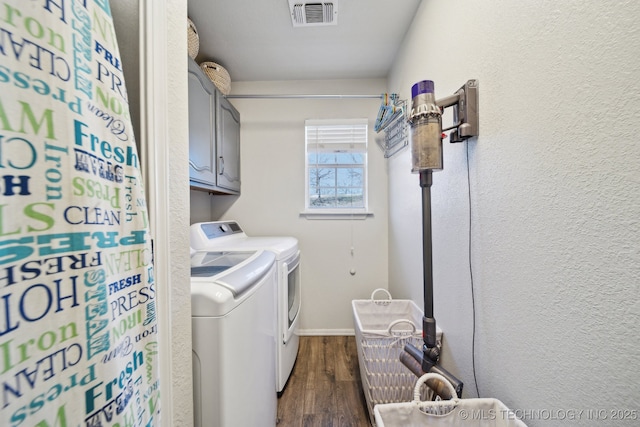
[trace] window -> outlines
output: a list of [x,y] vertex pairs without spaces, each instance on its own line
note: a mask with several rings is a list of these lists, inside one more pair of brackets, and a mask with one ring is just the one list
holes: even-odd
[[307,180],[305,196],[306,200],[305,207],[307,213],[336,214],[367,213],[367,152],[368,122],[365,118],[351,120],[309,120],[305,121],[306,141],[306,176]]

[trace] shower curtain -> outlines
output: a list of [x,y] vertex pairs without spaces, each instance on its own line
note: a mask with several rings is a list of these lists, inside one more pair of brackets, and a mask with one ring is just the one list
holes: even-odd
[[152,249],[140,163],[131,122],[122,67],[108,0],[0,0],[0,426],[160,426],[158,337]]

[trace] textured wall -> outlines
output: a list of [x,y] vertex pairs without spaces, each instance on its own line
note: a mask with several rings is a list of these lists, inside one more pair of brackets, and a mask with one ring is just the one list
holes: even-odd
[[189,281],[190,276],[188,227],[189,223],[189,210],[184,208],[189,205],[188,184],[188,99],[187,76],[187,40],[184,36],[186,17],[186,2],[182,0],[165,0],[166,13],[167,53],[165,67],[168,86],[167,97],[168,110],[167,137],[168,180],[169,184],[167,195],[170,200],[170,212],[167,212],[170,251],[172,260],[170,273],[171,279],[167,296],[170,300],[171,318],[171,386],[172,420],[166,425],[179,426],[189,426],[193,418],[191,352],[191,299]]
[[[609,416],[608,422],[585,419],[572,423],[541,419],[545,414],[532,414],[528,425],[612,425],[610,409],[637,409],[640,381],[637,356],[640,352],[638,286],[640,275],[640,177],[640,148],[635,137],[640,120],[640,92],[637,81],[640,69],[640,32],[637,22],[640,4],[633,1],[580,2],[493,1],[424,1],[410,29],[389,80],[389,89],[410,98],[411,84],[423,79],[435,80],[437,98],[451,94],[470,78],[479,79],[480,137],[469,142],[471,206],[467,197],[466,144],[444,144],[445,170],[434,174],[433,208],[436,317],[446,336],[444,365],[464,379],[467,397],[476,395],[472,370],[472,338],[473,322],[468,258],[469,208],[472,212],[471,248],[477,319],[476,372],[481,396],[496,396],[513,408],[525,410],[604,409]],[[422,304],[422,282],[420,250],[420,192],[416,176],[410,174],[410,155],[407,151],[389,161],[390,225],[390,289],[397,297],[409,297]],[[636,425],[628,418],[625,425]]]
[[[189,275],[188,240],[189,211],[183,207],[188,206],[188,174],[186,166],[188,161],[187,70],[187,47],[184,35],[186,18],[186,2],[179,0],[163,0],[160,5],[157,0],[144,0],[166,11],[165,22],[154,23],[164,29],[166,46],[161,48],[167,52],[167,64],[162,66],[166,69],[167,103],[170,107],[171,120],[166,123],[156,123],[156,133],[168,135],[167,145],[152,140],[157,157],[172,159],[164,168],[169,184],[165,195],[170,198],[169,211],[157,213],[159,222],[161,217],[167,218],[168,226],[164,231],[167,235],[155,236],[155,242],[170,245],[171,266],[157,266],[156,273],[161,268],[167,268],[169,283],[159,283],[159,299],[167,302],[157,307],[164,325],[171,330],[160,332],[170,340],[171,353],[162,354],[162,363],[167,365],[172,377],[162,377],[162,426],[178,426],[191,425],[193,417],[192,400],[191,343],[191,321]],[[142,0],[110,0],[124,64],[126,83],[130,98],[133,122],[139,138],[140,81],[138,77],[140,64],[139,42],[142,37],[140,23],[141,14],[139,8]],[[144,144],[149,141],[137,141]]]

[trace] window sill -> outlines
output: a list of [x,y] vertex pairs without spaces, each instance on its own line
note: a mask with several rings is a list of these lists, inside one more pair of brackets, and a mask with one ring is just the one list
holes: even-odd
[[356,220],[363,220],[367,218],[373,216],[373,212],[363,211],[365,210],[357,211],[333,210],[307,210],[300,212],[300,216],[305,218],[309,220],[339,220],[343,219]]

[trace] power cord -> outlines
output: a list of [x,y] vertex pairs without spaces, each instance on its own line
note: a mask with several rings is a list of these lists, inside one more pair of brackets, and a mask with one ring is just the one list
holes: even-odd
[[471,286],[472,306],[473,319],[472,323],[473,327],[472,338],[472,369],[477,397],[480,398],[479,388],[476,373],[475,353],[476,331],[476,313],[475,300],[474,283],[472,261],[472,209],[471,198],[470,177],[469,154],[469,140],[465,141],[466,147],[466,161],[467,171],[468,191],[469,213],[469,232],[468,239],[469,245],[468,256],[470,279]]

